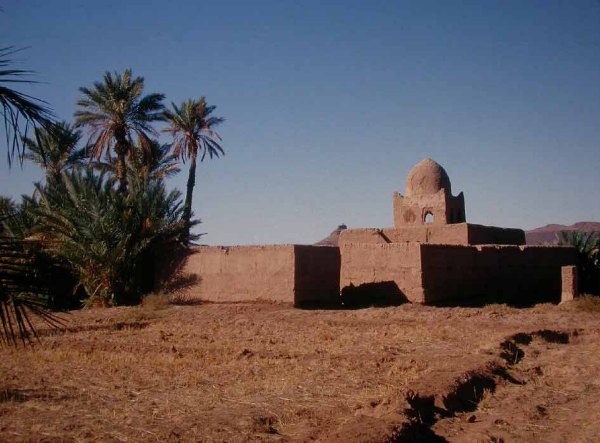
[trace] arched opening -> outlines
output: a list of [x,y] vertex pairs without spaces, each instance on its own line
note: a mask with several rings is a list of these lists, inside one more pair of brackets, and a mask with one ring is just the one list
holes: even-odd
[[425,214],[424,219],[424,223],[433,223],[434,219],[434,218],[433,214],[429,211],[428,210]]

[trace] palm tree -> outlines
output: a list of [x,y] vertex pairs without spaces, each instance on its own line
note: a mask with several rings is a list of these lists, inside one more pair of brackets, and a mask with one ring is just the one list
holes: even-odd
[[[180,171],[178,159],[174,154],[171,154],[171,145],[167,144],[161,144],[155,140],[151,140],[148,150],[143,150],[138,142],[127,161],[128,171],[136,173],[141,176],[146,176],[150,178],[161,180],[172,176]],[[90,164],[98,170],[115,176],[116,166],[113,162],[107,162],[97,161]]]
[[21,50],[11,46],[0,48],[0,109],[4,126],[8,151],[8,161],[9,167],[15,154],[21,159],[24,152],[22,140],[26,135],[30,127],[41,127],[51,131],[53,127],[53,115],[46,102],[15,90],[12,85],[36,82],[23,77],[32,74],[32,71],[11,68],[13,61],[10,56]]
[[120,189],[123,193],[127,186],[126,158],[131,152],[134,146],[133,135],[138,140],[143,149],[149,149],[151,141],[148,134],[157,134],[150,124],[163,118],[163,94],[154,93],[143,96],[144,82],[143,76],[132,78],[132,71],[128,68],[123,74],[106,72],[102,82],[95,82],[93,88],[80,87],[80,91],[85,96],[76,103],[80,108],[75,114],[77,126],[88,126],[92,148],[91,155],[99,160],[104,152],[110,160],[113,149],[117,157],[117,178],[120,183]]
[[219,143],[222,139],[212,128],[223,122],[225,118],[210,116],[216,107],[207,104],[204,96],[197,100],[190,99],[182,103],[180,107],[172,103],[172,110],[166,110],[163,115],[168,124],[164,131],[170,133],[174,139],[173,144],[174,154],[184,160],[187,158],[191,158],[183,214],[183,219],[188,225],[185,234],[184,240],[189,241],[190,223],[192,211],[192,198],[195,181],[197,159],[199,153],[201,163],[207,155],[211,158],[225,154]]
[[31,236],[35,222],[32,211],[37,206],[37,202],[34,197],[22,195],[21,199],[21,203],[17,204],[5,197],[0,197],[0,234],[16,238],[25,239]]
[[149,144],[149,149],[144,150],[138,145],[130,159],[131,167],[142,175],[161,180],[165,178],[170,177],[176,174],[180,171],[178,159],[176,155],[171,153],[171,144],[161,144],[154,140]]
[[55,257],[68,263],[88,296],[87,305],[93,304],[114,305],[137,303],[143,291],[152,280],[147,277],[153,274],[151,267],[160,251],[180,238],[186,225],[181,218],[181,194],[177,191],[166,192],[163,181],[142,176],[129,169],[127,193],[116,190],[104,174],[99,174],[90,169],[75,168],[62,174],[62,186],[44,187],[37,185],[40,201],[36,212],[37,228],[44,235],[45,251]]
[[81,162],[86,156],[86,148],[78,148],[77,145],[81,137],[81,132],[72,127],[69,123],[63,121],[56,124],[55,130],[49,131],[43,128],[36,128],[34,131],[34,139],[26,137],[22,141],[28,149],[24,157],[45,169],[48,179],[58,183],[60,179],[63,171]]

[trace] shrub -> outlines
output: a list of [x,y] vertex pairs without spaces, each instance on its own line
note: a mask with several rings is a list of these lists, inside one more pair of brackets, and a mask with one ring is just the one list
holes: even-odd
[[126,192],[116,190],[104,174],[87,169],[76,168],[70,172],[63,173],[61,182],[44,187],[37,185],[40,201],[35,211],[36,229],[43,240],[47,252],[69,264],[77,276],[78,284],[85,289],[87,296],[86,305],[129,305],[138,303],[142,295],[152,289],[154,281],[154,266],[156,255],[171,243],[177,243],[186,226],[181,219],[181,200],[179,191],[167,192],[162,181],[147,176],[131,173],[127,176],[129,185]]
[[578,268],[579,274],[580,292],[585,293],[589,293],[600,294],[600,234],[594,232],[590,233],[575,231],[562,231],[557,236],[557,244],[562,245],[572,246],[576,248],[578,252]]

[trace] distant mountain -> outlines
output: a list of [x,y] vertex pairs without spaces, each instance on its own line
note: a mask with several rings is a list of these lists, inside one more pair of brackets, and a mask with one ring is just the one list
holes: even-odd
[[525,232],[526,240],[526,244],[546,244],[555,242],[557,234],[562,231],[598,232],[600,232],[600,222],[594,222],[586,221],[584,222],[578,222],[569,226],[557,224],[551,224],[530,230]]

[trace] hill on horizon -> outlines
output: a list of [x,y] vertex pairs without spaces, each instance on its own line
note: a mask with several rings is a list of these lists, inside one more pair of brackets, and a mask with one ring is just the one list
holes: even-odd
[[554,243],[556,239],[557,234],[562,231],[596,232],[600,232],[600,222],[582,221],[583,222],[578,222],[568,226],[559,224],[549,224],[545,226],[536,228],[531,230],[525,231],[526,239],[526,244],[541,244]]

